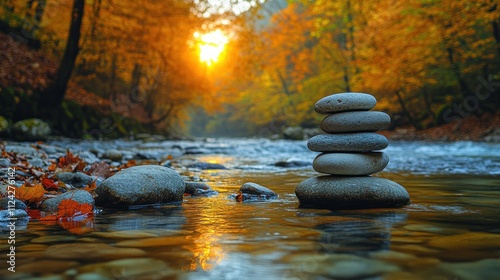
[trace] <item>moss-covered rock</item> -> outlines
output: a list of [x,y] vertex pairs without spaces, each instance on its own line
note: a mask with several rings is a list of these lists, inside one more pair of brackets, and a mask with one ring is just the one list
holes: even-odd
[[34,118],[30,119],[27,119],[16,122],[12,127],[12,134],[15,139],[21,141],[46,140],[51,133],[51,129],[48,123],[39,119]]
[[8,134],[9,128],[9,123],[7,119],[5,117],[1,116],[0,117],[0,136],[4,136]]

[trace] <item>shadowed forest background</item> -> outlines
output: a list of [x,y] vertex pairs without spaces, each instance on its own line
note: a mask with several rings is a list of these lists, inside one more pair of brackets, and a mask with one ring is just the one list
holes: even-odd
[[[322,117],[313,112],[314,103],[320,98],[333,93],[348,91],[371,92],[378,100],[377,109],[388,112],[393,118],[393,127],[412,127],[419,130],[454,122],[470,116],[485,116],[489,119],[497,118],[500,105],[500,8],[496,0],[467,1],[463,0],[303,1],[270,0],[265,2],[247,1],[176,0],[156,1],[79,0],[37,1],[0,0],[0,114],[11,123],[26,118],[36,117],[50,121],[56,134],[74,137],[109,137],[128,136],[141,132],[159,132],[170,135],[219,136],[271,136],[290,126],[316,127]],[[208,59],[201,59],[207,47],[222,48],[220,53]],[[224,42],[213,42],[202,35],[223,33]]]

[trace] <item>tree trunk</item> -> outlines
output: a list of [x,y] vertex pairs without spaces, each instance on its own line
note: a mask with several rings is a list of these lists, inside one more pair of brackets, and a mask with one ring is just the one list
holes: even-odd
[[398,99],[398,102],[400,105],[404,115],[405,115],[412,126],[418,129],[422,128],[421,127],[414,119],[411,115],[411,114],[407,108],[403,98],[400,90],[396,90],[395,92]]
[[71,76],[79,50],[79,43],[82,21],[84,13],[84,6],[85,0],[74,0],[71,17],[71,22],[67,42],[62,60],[57,72],[55,79],[45,91],[38,95],[37,103],[42,117],[57,118],[63,100],[66,92],[68,82]]

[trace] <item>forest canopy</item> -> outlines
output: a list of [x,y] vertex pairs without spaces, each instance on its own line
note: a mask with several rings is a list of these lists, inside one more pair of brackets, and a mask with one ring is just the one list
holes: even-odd
[[[347,91],[372,93],[378,100],[377,109],[389,112],[393,118],[393,125],[410,125],[419,129],[434,126],[473,114],[497,110],[500,106],[500,10],[497,1],[433,0],[336,1],[282,0],[255,1],[165,0],[118,1],[114,0],[29,0],[23,1],[3,0],[0,5],[0,18],[3,31],[25,39],[53,61],[61,61],[67,48],[69,28],[75,13],[73,4],[79,1],[84,5],[76,59],[70,81],[83,89],[79,94],[90,93],[109,102],[109,111],[135,119],[147,126],[166,131],[179,130],[196,135],[269,136],[257,135],[264,127],[271,133],[280,133],[285,126],[316,127],[320,117],[311,110],[315,102],[322,97],[334,93]],[[20,89],[29,92],[29,85]]]

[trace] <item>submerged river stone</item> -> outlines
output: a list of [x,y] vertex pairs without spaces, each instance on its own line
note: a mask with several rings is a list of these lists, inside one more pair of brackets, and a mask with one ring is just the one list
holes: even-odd
[[311,151],[324,152],[359,152],[385,149],[388,145],[388,141],[386,137],[380,134],[368,132],[362,132],[360,133],[332,134],[323,134],[312,137],[308,142],[307,146]]
[[400,185],[390,180],[382,178],[366,176],[358,177],[323,176],[309,178],[303,181],[297,186],[295,192],[302,206],[317,208],[336,209],[359,209],[374,208],[397,207],[409,204],[410,200],[408,192]]
[[351,92],[347,93],[342,93],[334,94],[325,97],[321,99],[315,104],[314,109],[317,113],[324,114],[330,114],[338,112],[348,111],[365,110],[369,110],[375,107],[376,103],[376,99],[372,95],[364,93],[358,93]]
[[155,165],[145,165],[128,168],[123,170],[103,181],[101,185],[96,190],[97,195],[96,200],[96,204],[100,206],[123,208],[127,208],[133,206],[155,204],[161,204],[182,201],[182,197],[185,190],[185,183],[179,174],[175,171],[166,167]]
[[361,132],[376,131],[388,128],[390,124],[391,120],[390,116],[384,112],[374,111],[351,111],[349,112],[342,112],[330,115],[324,118],[320,125],[321,130],[327,133]]
[[383,152],[368,152],[366,153],[322,153],[315,158],[313,162],[313,167],[317,172],[335,175],[352,175],[350,176],[368,175],[382,171],[387,165],[389,161],[389,156]]

